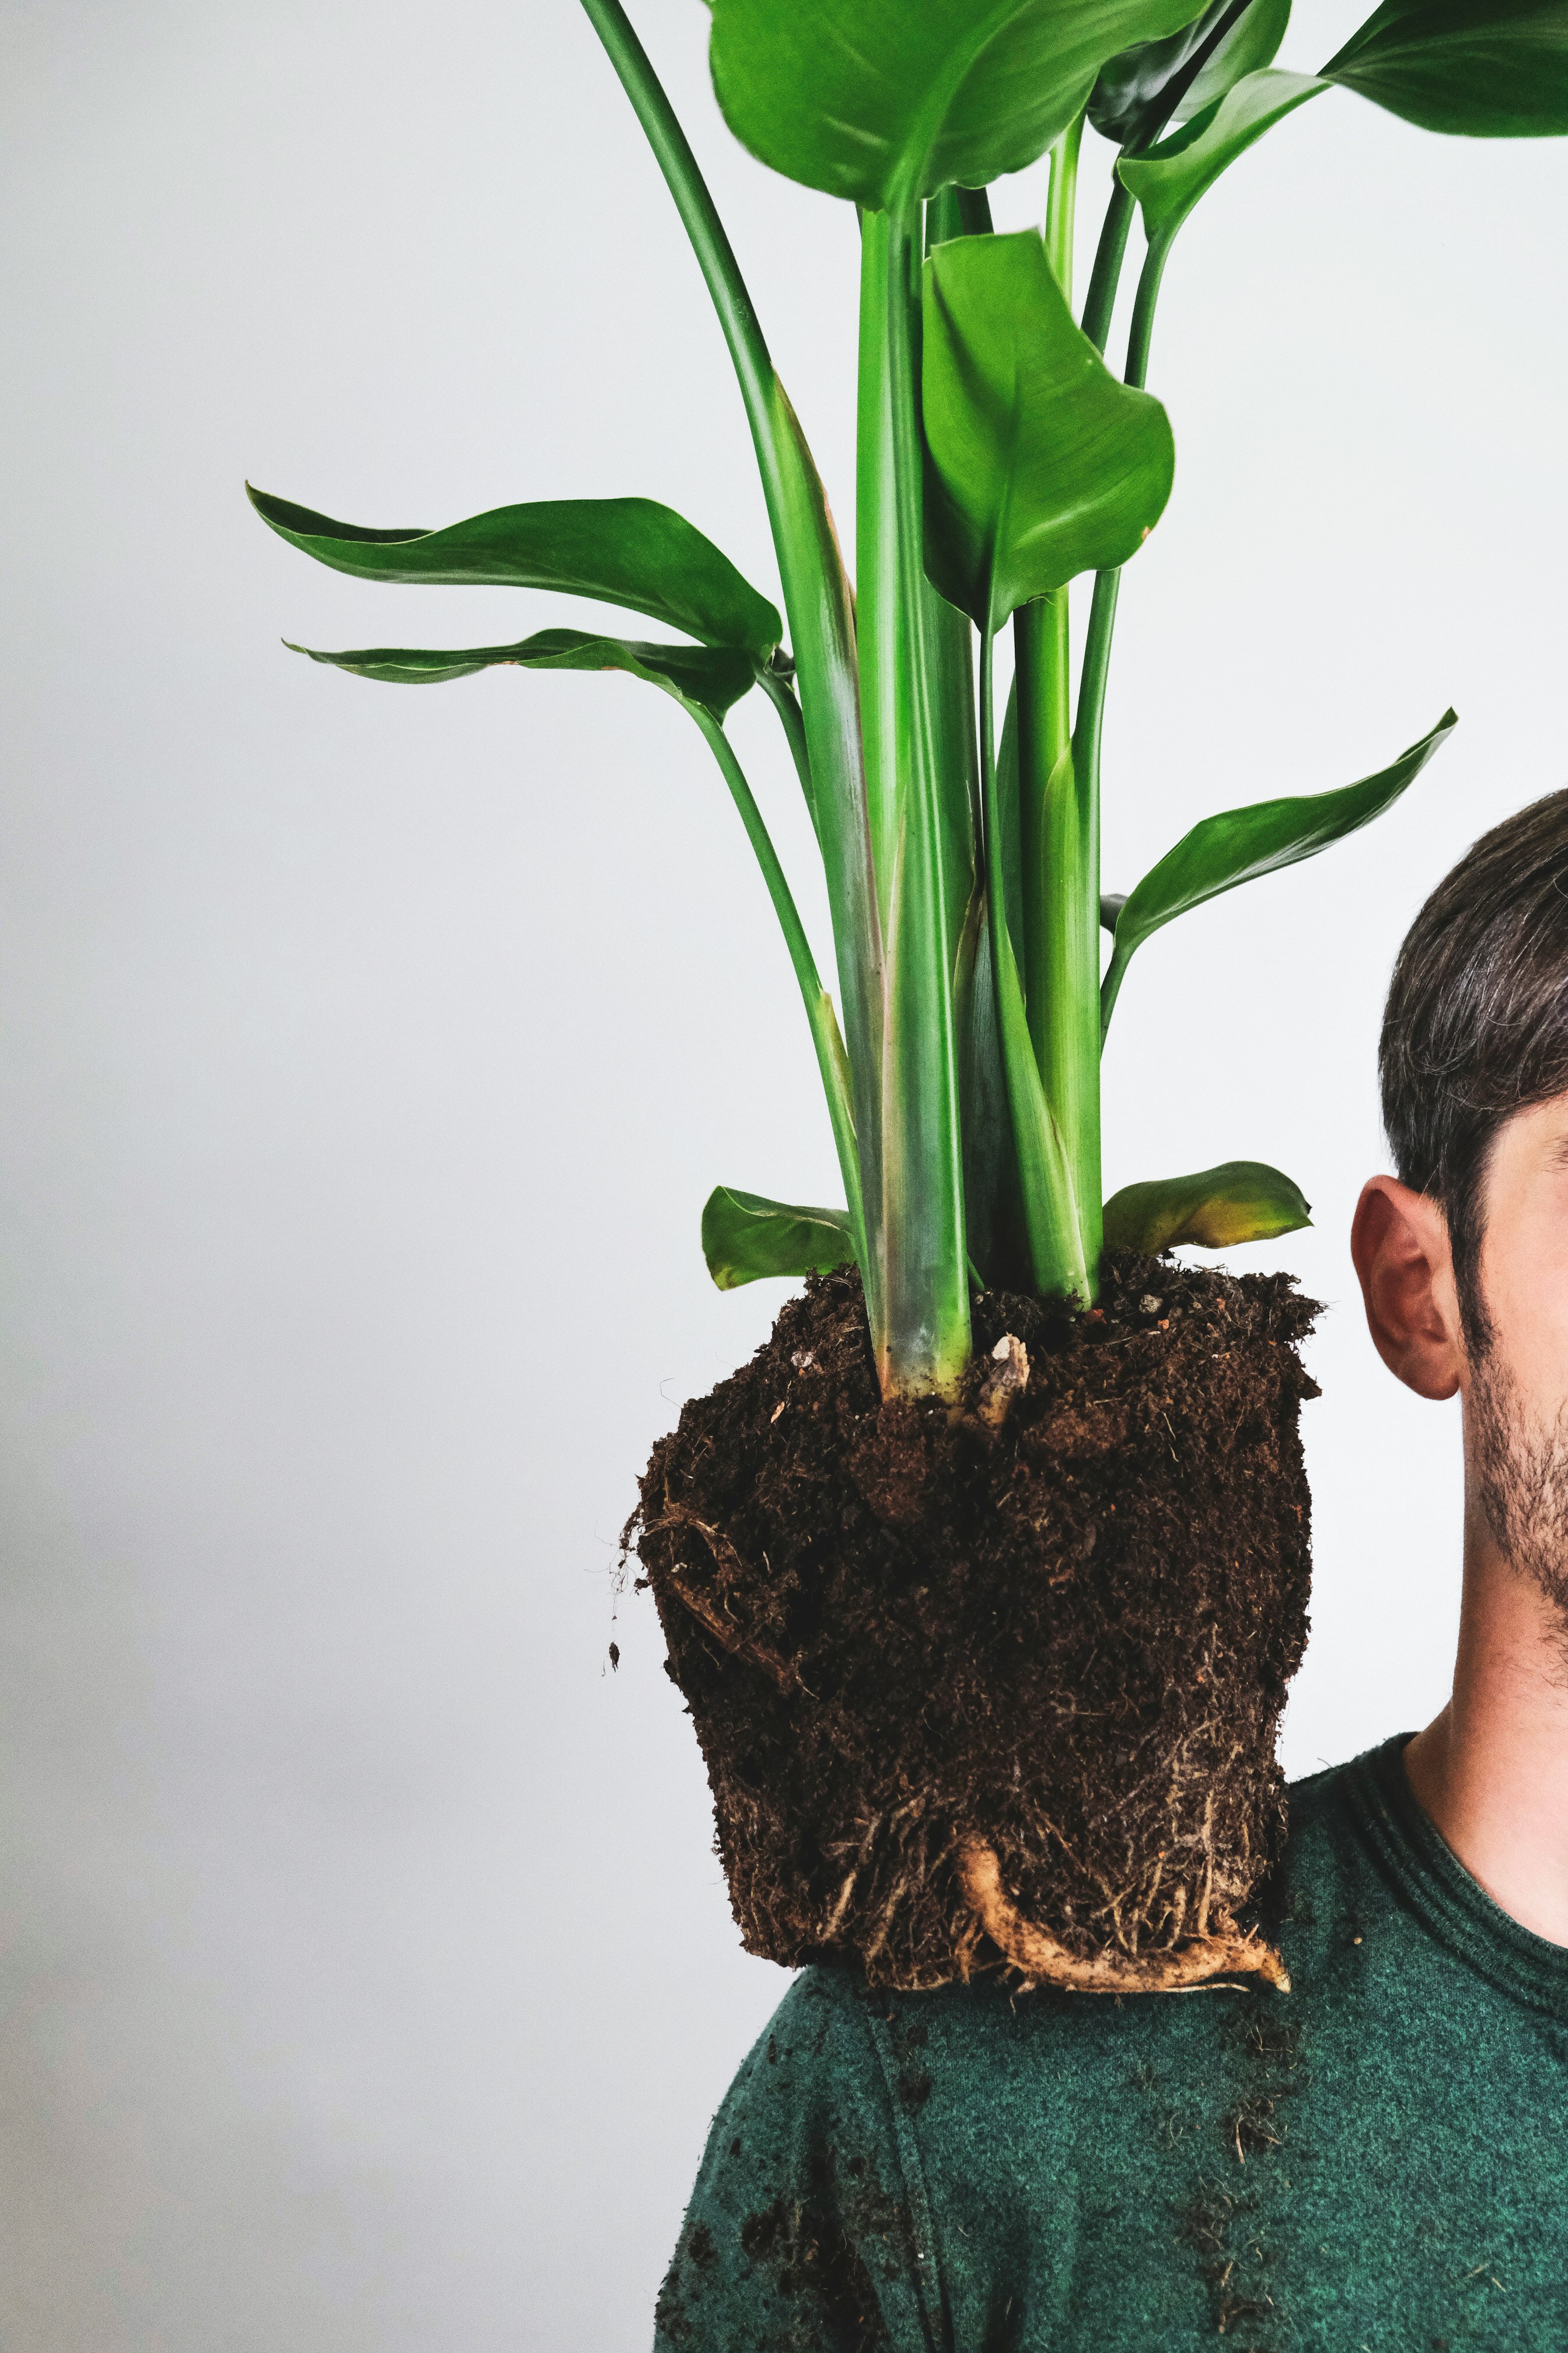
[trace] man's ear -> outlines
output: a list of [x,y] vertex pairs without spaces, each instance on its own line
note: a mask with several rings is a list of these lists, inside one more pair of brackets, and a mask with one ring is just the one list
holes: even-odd
[[1416,1395],[1444,1400],[1457,1392],[1465,1358],[1446,1219],[1439,1206],[1389,1176],[1377,1176],[1364,1185],[1352,1219],[1351,1253],[1361,1285],[1370,1334],[1384,1361]]

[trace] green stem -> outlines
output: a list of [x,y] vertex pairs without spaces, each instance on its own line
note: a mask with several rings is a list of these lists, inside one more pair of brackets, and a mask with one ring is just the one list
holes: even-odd
[[[1073,741],[1074,764],[1086,791],[1099,801],[1103,721],[1110,652],[1119,600],[1120,571],[1107,571],[1097,575],[1080,677],[1077,723]],[[1125,381],[1138,389],[1145,387],[1155,309],[1171,241],[1167,237],[1149,247],[1138,288],[1131,328]],[[1101,1045],[1109,1018],[1109,1004],[1102,1003],[1100,1017]]]
[[[1082,331],[1102,354],[1107,343],[1135,201],[1119,177],[1113,177],[1112,191],[1104,217],[1081,323]],[[1121,151],[1122,156],[1141,154],[1158,141],[1178,106],[1226,36],[1247,9],[1251,0],[1235,0],[1179,73],[1165,86],[1163,107]]]
[[[1083,789],[1099,808],[1104,706],[1119,598],[1120,569],[1097,574],[1083,659],[1073,744],[1074,764]],[[1105,216],[1081,324],[1083,332],[1103,354],[1108,339],[1136,200],[1118,176]],[[1140,390],[1145,387],[1154,312],[1170,243],[1167,237],[1149,247],[1135,299],[1124,381]],[[1166,91],[1164,111],[1123,153],[1144,151],[1159,138],[1174,110],[1223,40],[1245,12],[1249,0],[1235,0]],[[1100,1023],[1102,1047],[1110,1008],[1102,1002]]]
[[1007,913],[1005,813],[1002,807],[994,739],[994,633],[988,628],[983,633],[980,667],[980,745],[989,934],[996,1000],[997,1029],[1012,1128],[1018,1191],[1032,1281],[1042,1295],[1079,1299],[1087,1304],[1092,1298],[1098,1259],[1086,1260],[1082,1245],[1082,1224],[1070,1160],[1037,1068]]
[[[1080,677],[1077,722],[1073,735],[1074,765],[1098,807],[1100,792],[1100,748],[1110,655],[1119,595],[1120,570],[1096,575]],[[1105,214],[1081,322],[1082,332],[1102,354],[1109,336],[1135,206],[1131,193],[1117,179]]]
[[[752,438],[779,568],[800,687],[817,828],[826,869],[853,1086],[863,1191],[875,1226],[878,1212],[884,975],[865,791],[854,609],[821,480],[776,372],[729,240],[684,133],[619,0],[582,0],[658,161],[704,278],[732,359]],[[880,1316],[878,1236],[872,1230],[861,1262],[873,1324]]]
[[1047,1039],[1050,1016],[1061,1014],[1060,991],[1068,982],[1061,965],[1059,903],[1068,871],[1059,861],[1072,854],[1072,841],[1060,839],[1059,804],[1064,788],[1070,802],[1070,650],[1065,588],[1021,607],[1014,616],[1015,691],[1017,706],[1022,937],[1019,950],[1032,1038],[1043,1078],[1049,1060]]
[[[922,576],[925,642],[931,668],[930,696],[935,768],[941,782],[947,955],[956,979],[978,932],[984,892],[978,848],[982,836],[974,681],[974,629],[968,617],[941,596]],[[992,233],[986,193],[948,186],[924,206],[925,252],[958,237]],[[911,298],[919,304],[918,280]]]
[[[1100,572],[1096,580],[1096,598],[1089,615],[1089,638],[1084,646],[1084,673],[1079,683],[1079,721],[1072,737],[1072,754],[1086,776],[1100,776],[1100,733],[1105,723],[1105,681],[1110,666],[1110,647],[1117,624],[1117,596],[1122,586],[1120,572]],[[1126,345],[1126,381],[1142,392],[1150,378],[1150,344],[1154,337],[1154,313],[1171,246],[1171,237],[1160,237],[1145,253]],[[1114,997],[1111,975],[1108,971],[1100,987],[1100,1050],[1104,1050]]]
[[[983,835],[974,688],[974,629],[969,618],[922,580],[926,638],[932,671],[931,697],[936,767],[941,780],[948,962],[954,976],[955,1010],[961,1039],[961,1063],[968,1048],[967,992],[973,975],[973,951],[983,925],[984,881],[978,854]],[[925,252],[956,237],[992,233],[986,192],[948,186],[925,203]],[[979,1142],[973,1130],[969,1088],[963,1094],[966,1156]]]
[[[1021,608],[1014,621],[1016,679],[1019,729],[1020,846],[1023,882],[1021,955],[1026,1003],[1038,1066],[1044,1079],[1050,1056],[1046,1039],[1051,1016],[1061,1012],[1060,995],[1066,977],[1059,968],[1059,924],[1052,920],[1066,872],[1058,870],[1063,843],[1054,839],[1049,810],[1063,760],[1069,749],[1070,669],[1069,598],[1065,586],[1054,595]],[[1049,192],[1044,238],[1047,259],[1070,305],[1075,194],[1082,117],[1051,150]]]
[[[1105,725],[1105,686],[1110,676],[1110,645],[1117,627],[1117,598],[1121,591],[1121,572],[1098,572],[1089,615],[1089,634],[1084,641],[1084,667],[1079,674],[1079,712],[1072,734],[1072,764],[1094,806],[1100,805],[1100,735]],[[1133,225],[1133,195],[1118,181],[1106,210],[1084,309],[1084,335],[1102,353],[1114,311],[1129,228]]]
[[1096,575],[1080,675],[1077,723],[1073,738],[1074,769],[1099,805],[1102,729],[1110,649],[1120,589],[1121,570],[1109,570]]
[[1076,1231],[1074,1261],[1089,1271],[1087,1298],[1095,1297],[1101,1241],[1100,1052],[1100,825],[1096,779],[1078,774],[1070,735],[1068,653],[1060,593],[1025,607],[1015,617],[1015,688],[1017,703],[1025,968],[1028,1029],[1043,1092],[1068,1164]]
[[764,662],[759,662],[756,670],[757,681],[778,713],[815,830],[819,829],[805,731],[799,702],[787,679]]
[[745,828],[782,929],[810,1025],[831,1123],[858,1256],[865,1248],[865,1222],[847,1060],[831,997],[823,987],[808,939],[781,861],[742,769],[721,725],[700,707],[686,705],[711,748]]
[[1173,239],[1168,236],[1150,244],[1140,278],[1130,330],[1125,380],[1129,385],[1142,389],[1146,385],[1154,316],[1164,269]]
[[764,470],[773,461],[772,401],[776,377],[763,334],[727,235],[686,137],[637,36],[618,0],[583,0],[583,5],[628,96],[672,195],[716,310],[731,352]]
[[[1079,1258],[1090,1273],[1090,1297],[1101,1249],[1099,978],[1100,814],[1095,780],[1077,776],[1073,756],[1068,594],[1065,586],[1017,612],[1014,623],[1018,729],[1025,989],[1030,1035],[1044,1093],[1070,1167]],[[1052,153],[1051,190],[1045,233],[1047,252],[1065,296],[1070,302],[1074,207],[1081,120],[1062,135]]]
[[943,787],[953,788],[963,828],[969,828],[967,779],[942,776],[938,752],[942,725],[931,594],[924,577],[922,456],[916,404],[916,206],[863,216],[858,446],[857,565],[868,801],[886,960],[880,1221],[867,1205],[885,1252],[885,1324],[872,1332],[883,1388],[888,1394],[951,1393],[969,1356],[970,1328],[952,972],[968,879],[952,874]]
[[1135,202],[1130,191],[1119,180],[1115,180],[1100,237],[1081,322],[1083,333],[1103,354],[1112,317]]
[[1081,114],[1059,136],[1051,150],[1049,188],[1044,237],[1048,259],[1067,302],[1072,301],[1072,270],[1078,170],[1085,117]]

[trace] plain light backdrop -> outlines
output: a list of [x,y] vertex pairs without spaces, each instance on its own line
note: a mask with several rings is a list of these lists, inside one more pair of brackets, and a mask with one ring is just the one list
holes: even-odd
[[[702,1771],[645,1601],[614,1597],[616,1537],[652,1439],[763,1336],[782,1287],[718,1296],[698,1254],[700,1206],[712,1183],[834,1198],[832,1150],[788,965],[718,773],[680,712],[629,680],[497,674],[416,694],[344,680],[279,646],[493,641],[602,610],[504,592],[375,588],[310,566],[250,516],[242,480],[358,522],[436,526],[510,500],[639,492],[668,500],[773,587],[742,417],[700,283],[626,104],[574,1],[0,0],[0,310],[5,536],[0,849],[0,1549],[4,1820],[0,2344],[26,2353],[616,2353],[647,2344],[653,2296],[714,2104],[785,1979],[739,1951],[715,1860]],[[1568,776],[1563,732],[1567,152],[1436,140],[1339,93],[1289,120],[1209,197],[1176,248],[1153,349],[1180,454],[1172,508],[1125,583],[1108,740],[1107,887],[1124,888],[1202,813],[1368,774],[1458,704],[1460,733],[1392,815],[1316,863],[1221,900],[1145,948],[1123,994],[1107,1070],[1109,1184],[1247,1155],[1289,1169],[1315,1204],[1314,1229],[1231,1262],[1293,1267],[1327,1303],[1307,1425],[1317,1517],[1316,1632],[1285,1732],[1293,1771],[1342,1757],[1438,1706],[1456,1621],[1457,1423],[1394,1388],[1361,1328],[1344,1235],[1360,1179],[1382,1163],[1373,1056],[1389,962],[1416,904],[1477,831]],[[851,517],[853,216],[763,173],[729,140],[709,95],[698,0],[639,0],[634,10],[710,176],[846,528]],[[733,728],[798,874],[809,838],[768,712]],[[1320,63],[1363,10],[1303,0],[1282,62]],[[1003,226],[1038,217],[1039,171],[999,190]],[[1109,155],[1088,142],[1082,283]]]

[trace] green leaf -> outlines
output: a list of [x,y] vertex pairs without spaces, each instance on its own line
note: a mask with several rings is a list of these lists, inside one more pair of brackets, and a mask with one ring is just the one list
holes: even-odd
[[1450,709],[1434,729],[1385,770],[1347,786],[1317,795],[1279,798],[1218,814],[1200,822],[1142,878],[1122,905],[1115,925],[1112,957],[1102,987],[1102,1021],[1108,1024],[1129,960],[1141,944],[1174,917],[1234,887],[1310,857],[1371,821],[1401,795],[1457,725],[1457,714]]
[[766,655],[781,641],[782,623],[774,607],[752,588],[718,548],[679,515],[655,501],[639,498],[529,503],[496,509],[439,531],[363,529],[335,521],[247,487],[252,504],[279,535],[322,563],[353,576],[397,583],[529,586],[583,596],[644,613],[707,643]]
[[925,265],[922,399],[928,448],[927,567],[938,589],[984,627],[995,628],[1020,605],[1057,588],[1080,572],[1118,567],[1135,553],[1167,503],[1175,456],[1168,418],[1155,398],[1119,383],[1073,321],[1037,233],[960,238],[937,248]]
[[1140,204],[1150,245],[1169,241],[1205,193],[1236,159],[1288,114],[1331,86],[1320,78],[1263,69],[1248,75],[1169,138],[1139,157],[1122,160],[1117,167],[1119,176]]
[[1321,70],[1324,78],[1351,89],[1405,120],[1434,132],[1484,137],[1552,136],[1568,132],[1568,0],[1387,0]]
[[567,629],[550,629],[513,645],[458,649],[374,649],[331,653],[291,645],[312,659],[367,679],[409,684],[441,682],[500,666],[569,670],[618,670],[657,685],[688,706],[700,707],[719,722],[756,680],[752,658],[733,649],[643,643],[611,638]]
[[874,209],[896,211],[951,183],[974,189],[1036,161],[1085,105],[1104,61],[1129,45],[1169,35],[1196,13],[1193,0],[714,0],[710,69],[719,102],[731,129],[759,159],[790,178]]
[[1244,77],[1272,64],[1289,26],[1290,0],[1251,0],[1250,7],[1217,47],[1176,108],[1173,120],[1186,121],[1219,100]]
[[1235,1160],[1189,1176],[1135,1184],[1119,1190],[1105,1205],[1104,1226],[1106,1246],[1135,1250],[1151,1255],[1186,1243],[1215,1250],[1273,1237],[1310,1225],[1310,1205],[1291,1179],[1266,1164]]
[[716,1286],[726,1291],[761,1278],[825,1272],[854,1261],[855,1250],[848,1213],[827,1208],[793,1206],[723,1186],[716,1187],[704,1206],[700,1239],[707,1266]]
[[1217,100],[1239,78],[1272,62],[1288,26],[1291,0],[1251,0],[1251,4],[1200,66],[1193,81],[1173,100],[1171,91],[1215,33],[1231,6],[1231,0],[1215,0],[1195,20],[1163,40],[1142,42],[1110,58],[1102,68],[1088,106],[1091,127],[1115,144],[1138,146],[1159,132],[1168,119],[1180,120]]

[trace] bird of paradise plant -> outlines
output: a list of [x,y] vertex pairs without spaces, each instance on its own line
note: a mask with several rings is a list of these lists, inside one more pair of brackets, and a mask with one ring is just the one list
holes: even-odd
[[[1387,766],[1340,789],[1236,807],[1196,825],[1124,897],[1103,892],[1100,870],[1101,734],[1121,573],[1162,515],[1173,479],[1172,427],[1147,386],[1152,331],[1173,244],[1206,192],[1254,144],[1303,106],[1338,89],[1438,132],[1525,137],[1568,132],[1568,0],[1387,0],[1315,76],[1274,69],[1290,6],[1281,0],[712,0],[712,80],[728,125],[763,163],[857,206],[861,258],[853,591],[818,474],[707,185],[620,0],[582,0],[660,164],[725,335],[755,450],[789,628],[704,535],[661,504],[626,498],[510,505],[437,532],[355,528],[257,491],[253,502],[279,535],[340,571],[379,581],[507,585],[567,591],[648,617],[680,635],[661,644],[554,628],[514,644],[445,651],[369,649],[311,657],[373,680],[428,683],[494,666],[626,671],[677,699],[715,756],[759,862],[800,987],[837,1154],[845,1206],[800,1208],[721,1186],[703,1213],[704,1252],[719,1284],[858,1263],[884,1394],[952,1394],[968,1359],[976,1285],[1093,1303],[1104,1245],[1236,1244],[1306,1222],[1300,1190],[1279,1171],[1245,1161],[1101,1197],[1100,1065],[1107,1029],[1135,951],[1185,910],[1329,846],[1392,805],[1454,726],[1452,712]],[[724,728],[727,712],[755,686],[777,711],[808,807],[830,904],[839,1004],[823,983],[782,865]],[[1117,146],[1113,185],[1080,310],[1073,308],[1075,196],[1085,121]],[[993,234],[986,187],[1049,153],[1051,184],[1043,233]],[[1104,358],[1134,213],[1145,248],[1120,374]],[[1086,640],[1075,681],[1068,628],[1070,583],[1093,576]],[[994,652],[1011,623],[1013,688],[999,715]]]

